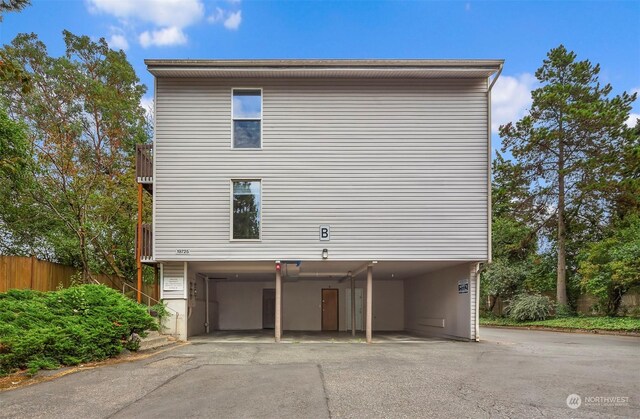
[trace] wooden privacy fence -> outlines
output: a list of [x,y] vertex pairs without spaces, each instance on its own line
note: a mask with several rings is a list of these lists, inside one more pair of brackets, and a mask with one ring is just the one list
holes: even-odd
[[[598,302],[597,298],[592,295],[586,294],[582,294],[578,296],[576,303],[576,313],[584,315],[593,315],[597,314],[592,307]],[[638,311],[640,307],[640,288],[634,288],[622,297],[621,310],[634,311]],[[505,301],[498,297],[493,309],[493,314],[501,316],[505,314],[505,309],[508,305],[506,301]],[[542,293],[554,301],[555,301],[555,294],[551,293]],[[488,299],[486,302],[488,308],[490,303]]]
[[[66,288],[70,286],[74,276],[78,277],[82,272],[78,269],[64,265],[40,260],[34,257],[6,256],[0,256],[0,292],[5,292],[11,289],[31,289],[39,291],[52,291],[60,287]],[[123,281],[119,277],[101,274],[92,276],[100,283],[123,292]],[[158,301],[157,288],[154,284],[143,284],[142,292],[150,296]],[[127,293],[132,294],[131,289],[127,288]],[[147,299],[143,297],[143,303]]]

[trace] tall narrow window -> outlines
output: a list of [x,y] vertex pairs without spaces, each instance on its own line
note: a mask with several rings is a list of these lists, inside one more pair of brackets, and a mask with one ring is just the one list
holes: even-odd
[[232,111],[233,127],[233,148],[261,148],[261,133],[262,103],[261,90],[257,89],[233,89]]
[[235,240],[260,240],[261,208],[261,182],[258,180],[233,180],[233,195],[232,199],[233,211],[232,216],[233,220],[232,231],[232,238]]

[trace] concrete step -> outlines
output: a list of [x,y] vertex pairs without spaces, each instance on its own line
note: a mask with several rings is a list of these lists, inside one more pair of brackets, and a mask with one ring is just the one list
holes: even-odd
[[149,331],[147,337],[141,339],[139,351],[149,350],[164,346],[174,342],[174,339],[169,336],[160,334],[156,331]]

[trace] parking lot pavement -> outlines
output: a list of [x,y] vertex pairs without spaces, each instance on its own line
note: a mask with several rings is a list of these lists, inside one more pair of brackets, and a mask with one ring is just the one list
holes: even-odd
[[[436,341],[426,343],[338,344],[209,343],[205,341],[176,348],[141,361],[111,365],[68,375],[48,382],[0,393],[0,417],[84,418],[129,417],[155,418],[170,417],[427,417],[640,417],[640,338],[482,328],[480,343]],[[573,405],[574,409],[567,407],[567,397],[573,394]]]

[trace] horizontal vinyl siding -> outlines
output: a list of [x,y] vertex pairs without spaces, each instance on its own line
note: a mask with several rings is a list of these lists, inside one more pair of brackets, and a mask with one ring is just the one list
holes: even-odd
[[175,262],[173,263],[164,263],[162,266],[162,282],[163,286],[162,290],[163,298],[167,299],[170,298],[185,298],[186,291],[184,290],[174,291],[176,290],[164,290],[164,278],[181,278],[185,283],[186,288],[185,273],[184,262]]
[[[329,248],[330,260],[482,260],[487,258],[487,211],[486,80],[308,80],[304,79],[274,80],[158,79],[156,100],[155,255],[157,260],[241,260],[320,259],[322,248]],[[262,87],[263,91],[263,150],[231,150],[231,87]],[[230,179],[254,179],[262,179],[262,240],[258,242],[230,242]],[[318,241],[318,226],[331,225],[331,242]],[[190,249],[189,255],[176,256],[177,249]]]

